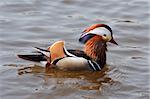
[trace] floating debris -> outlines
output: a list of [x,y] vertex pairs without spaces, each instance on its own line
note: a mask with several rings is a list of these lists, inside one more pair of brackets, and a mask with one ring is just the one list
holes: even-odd
[[142,59],[142,57],[138,56],[134,56],[130,58],[134,59]]
[[132,23],[136,23],[130,20],[120,20],[116,22],[121,22]]

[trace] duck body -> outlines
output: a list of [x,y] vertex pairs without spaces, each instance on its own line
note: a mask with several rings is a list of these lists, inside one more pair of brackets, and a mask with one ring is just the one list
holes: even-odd
[[56,42],[50,46],[49,50],[50,52],[50,58],[47,59],[50,59],[50,63],[56,66],[57,68],[65,70],[92,70],[96,71],[97,70],[101,70],[101,69],[100,65],[95,62],[95,61],[85,57],[77,56],[73,54],[68,52],[65,47],[65,42],[63,41],[58,41]]
[[85,53],[83,52],[85,51],[77,50],[66,50],[66,49],[64,45],[65,42],[63,41],[58,41],[54,43],[48,48],[48,50],[43,49],[36,47],[35,49],[38,51],[39,55],[18,55],[19,57],[27,60],[43,62],[44,61],[48,61],[46,62],[51,64],[45,66],[49,67],[47,68],[51,67],[51,65],[58,69],[65,70],[78,71],[83,70],[87,70],[100,71],[102,69],[100,65],[96,63],[97,62],[93,60]]
[[94,61],[85,59],[86,58],[78,57],[67,57],[65,58],[64,58],[58,61],[55,65],[60,69],[66,70],[70,70],[74,71],[74,70],[78,71],[83,70],[87,70],[100,71],[102,69],[101,66]]
[[66,57],[61,59],[55,63],[52,64],[56,65],[59,69],[68,70],[79,70],[77,71],[82,70],[89,70],[90,68],[89,67],[88,60],[84,58],[80,57]]

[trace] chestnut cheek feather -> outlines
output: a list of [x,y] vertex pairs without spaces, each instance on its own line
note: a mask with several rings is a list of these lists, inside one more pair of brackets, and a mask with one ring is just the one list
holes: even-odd
[[103,57],[102,53],[103,54],[104,52],[105,54],[106,48],[106,44],[104,40],[103,40],[101,36],[94,36],[93,38],[86,42],[84,49],[85,53],[90,57],[95,60],[96,60],[100,58],[101,58],[101,54],[102,56]]
[[96,52],[94,48],[95,48],[94,39],[93,37],[93,40],[88,41],[85,45],[84,50],[88,56],[89,56],[94,59],[96,59]]

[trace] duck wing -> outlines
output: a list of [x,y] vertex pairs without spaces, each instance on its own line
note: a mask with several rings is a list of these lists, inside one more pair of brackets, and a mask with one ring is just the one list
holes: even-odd
[[72,54],[78,57],[82,57],[89,60],[91,59],[84,51],[80,50],[68,49],[67,51]]
[[[47,56],[44,56],[46,55],[42,53],[44,52],[38,51],[34,51],[36,52],[32,52],[31,54],[18,54],[17,56],[22,59],[36,62],[45,61],[47,61]],[[82,57],[89,60],[90,59],[92,59],[83,52],[85,51],[72,49],[67,49],[68,52],[78,57]],[[36,47],[36,49],[39,49],[43,51],[47,52],[51,53],[50,52],[44,49],[43,49]]]

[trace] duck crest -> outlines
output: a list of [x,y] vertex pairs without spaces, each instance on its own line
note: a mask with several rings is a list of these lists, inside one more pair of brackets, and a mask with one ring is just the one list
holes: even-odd
[[106,63],[106,53],[107,47],[106,49],[107,46],[105,41],[103,41],[101,36],[96,36],[92,38],[85,43],[84,49],[85,53],[95,61],[101,66],[104,66]]
[[98,27],[100,27],[104,25],[102,24],[94,24],[92,25],[83,31],[84,32],[88,32]]

